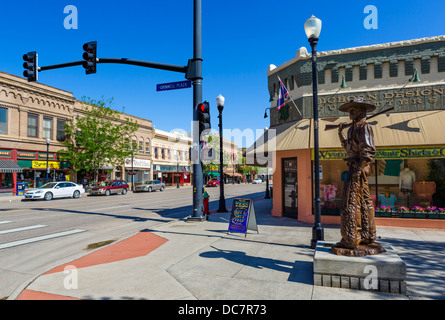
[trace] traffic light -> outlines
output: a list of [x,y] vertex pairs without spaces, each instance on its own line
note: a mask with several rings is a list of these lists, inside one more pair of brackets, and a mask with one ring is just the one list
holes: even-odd
[[96,66],[97,48],[97,44],[96,40],[91,42],[85,43],[83,46],[83,50],[85,51],[83,54],[83,59],[85,60],[83,64],[83,66],[86,70],[86,74],[91,74],[96,73]]
[[24,77],[28,78],[28,82],[30,82],[37,81],[38,77],[38,69],[37,71],[38,65],[38,56],[36,52],[34,51],[23,55],[23,60],[25,61],[22,66],[26,69],[23,73]]
[[199,126],[200,136],[203,131],[212,129],[211,128],[210,117],[210,113],[209,102],[205,101],[199,104],[198,103],[199,122]]

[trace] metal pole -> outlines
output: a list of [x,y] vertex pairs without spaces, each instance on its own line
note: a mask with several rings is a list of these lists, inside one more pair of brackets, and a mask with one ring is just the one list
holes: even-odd
[[220,181],[220,190],[219,207],[217,212],[228,212],[226,208],[224,191],[223,170],[223,136],[222,132],[223,132],[222,120],[222,116],[223,106],[218,106],[219,116],[219,124],[220,146],[220,163],[219,167]]
[[312,229],[312,233],[311,248],[315,249],[317,241],[324,240],[324,232],[323,228],[321,224],[321,214],[320,191],[319,162],[319,133],[318,104],[318,90],[317,75],[316,52],[316,46],[318,42],[318,38],[310,38],[309,41],[311,46],[312,52],[312,74],[313,96],[313,107],[314,129],[314,181],[315,195],[314,204],[315,208],[314,221],[314,225]]
[[49,182],[49,170],[50,172],[49,167],[49,144],[47,140],[47,152],[46,167],[46,175],[47,181],[44,182]]
[[134,149],[132,149],[132,160],[131,181],[132,186],[131,187],[131,191],[134,192],[134,169],[133,165],[134,161]]
[[202,143],[199,134],[199,114],[197,109],[197,105],[202,102],[202,46],[201,5],[201,0],[194,0],[194,37],[193,35],[194,43],[194,55],[193,59],[195,64],[196,71],[195,78],[193,80],[193,148],[194,153],[193,166],[193,212],[191,220],[198,220],[205,221],[203,214],[203,175],[201,161],[201,155]]
[[[177,153],[177,188],[180,188],[179,183],[180,178],[179,171],[179,156]],[[179,151],[176,152],[179,153]]]

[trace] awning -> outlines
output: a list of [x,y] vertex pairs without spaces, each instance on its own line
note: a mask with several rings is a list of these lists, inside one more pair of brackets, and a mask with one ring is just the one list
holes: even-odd
[[22,173],[23,171],[23,170],[17,163],[12,160],[0,160],[0,173]]
[[203,172],[204,176],[208,176],[213,177],[211,176],[215,177],[219,177],[220,176],[219,172],[204,172],[204,174]]
[[281,151],[285,150],[308,149],[309,147],[311,131],[311,119],[302,119],[297,121],[294,121],[271,127],[265,131],[265,132],[262,136],[258,138],[254,144],[246,150],[246,163],[257,166],[264,166],[265,161],[264,160],[268,155],[269,152]]
[[[383,115],[378,116],[367,121],[372,126],[374,134],[374,140],[376,148],[383,147],[414,146],[439,145],[445,145],[445,134],[443,134],[443,128],[445,128],[445,110],[435,110],[433,111],[391,113],[389,116]],[[313,119],[303,119],[276,126],[269,128],[264,135],[259,138],[253,145],[246,150],[246,157],[256,158],[264,156],[265,152],[305,149],[314,149],[313,132]],[[335,125],[343,122],[350,123],[349,117],[341,117],[337,118],[327,118],[319,120],[319,149],[342,149],[338,135],[337,129],[325,131],[326,124],[331,124]],[[267,134],[273,138],[267,140]],[[343,132],[346,136],[347,129]]]
[[230,172],[224,172],[225,175],[238,177],[242,177],[244,176],[240,173],[234,172],[236,173]]
[[[434,111],[391,113],[389,116],[383,115],[378,116],[367,121],[372,127],[374,135],[374,142],[376,147],[428,145],[441,145],[445,144],[445,136],[442,129],[445,128],[445,110],[436,110]],[[342,122],[350,123],[349,117],[341,117],[332,121],[326,119],[320,120],[320,127],[319,134],[320,148],[342,148],[338,136],[338,132],[336,129],[325,131],[326,124],[338,124]],[[313,139],[311,139],[311,148],[313,148]],[[347,129],[343,132],[346,136]]]

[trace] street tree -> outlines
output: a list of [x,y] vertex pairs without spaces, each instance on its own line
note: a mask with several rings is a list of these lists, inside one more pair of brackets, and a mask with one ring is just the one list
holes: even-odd
[[103,100],[95,100],[83,97],[82,101],[83,115],[65,123],[65,139],[62,143],[65,148],[57,152],[60,159],[71,163],[73,170],[77,171],[84,170],[93,174],[94,178],[94,183],[97,184],[99,169],[104,166],[113,166],[122,165],[127,157],[131,156],[133,152],[136,148],[130,138],[139,128],[138,122],[131,119],[121,112],[111,109],[113,99]]

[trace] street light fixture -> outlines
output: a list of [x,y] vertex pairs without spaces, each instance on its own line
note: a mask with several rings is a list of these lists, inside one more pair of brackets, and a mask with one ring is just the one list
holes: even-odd
[[225,99],[220,93],[216,99],[217,104],[219,113],[219,124],[220,146],[220,163],[219,167],[220,181],[220,190],[219,207],[217,211],[218,212],[228,212],[226,208],[225,201],[224,191],[223,172],[223,138],[222,130],[222,112],[224,108],[224,105]]
[[320,184],[319,167],[319,133],[318,104],[318,92],[316,56],[316,46],[318,42],[322,24],[321,20],[312,15],[305,23],[304,26],[305,31],[312,50],[312,76],[313,98],[313,108],[314,130],[314,182],[315,196],[314,203],[315,209],[314,216],[314,224],[312,230],[311,248],[315,249],[317,241],[324,240],[324,232],[321,222]]

